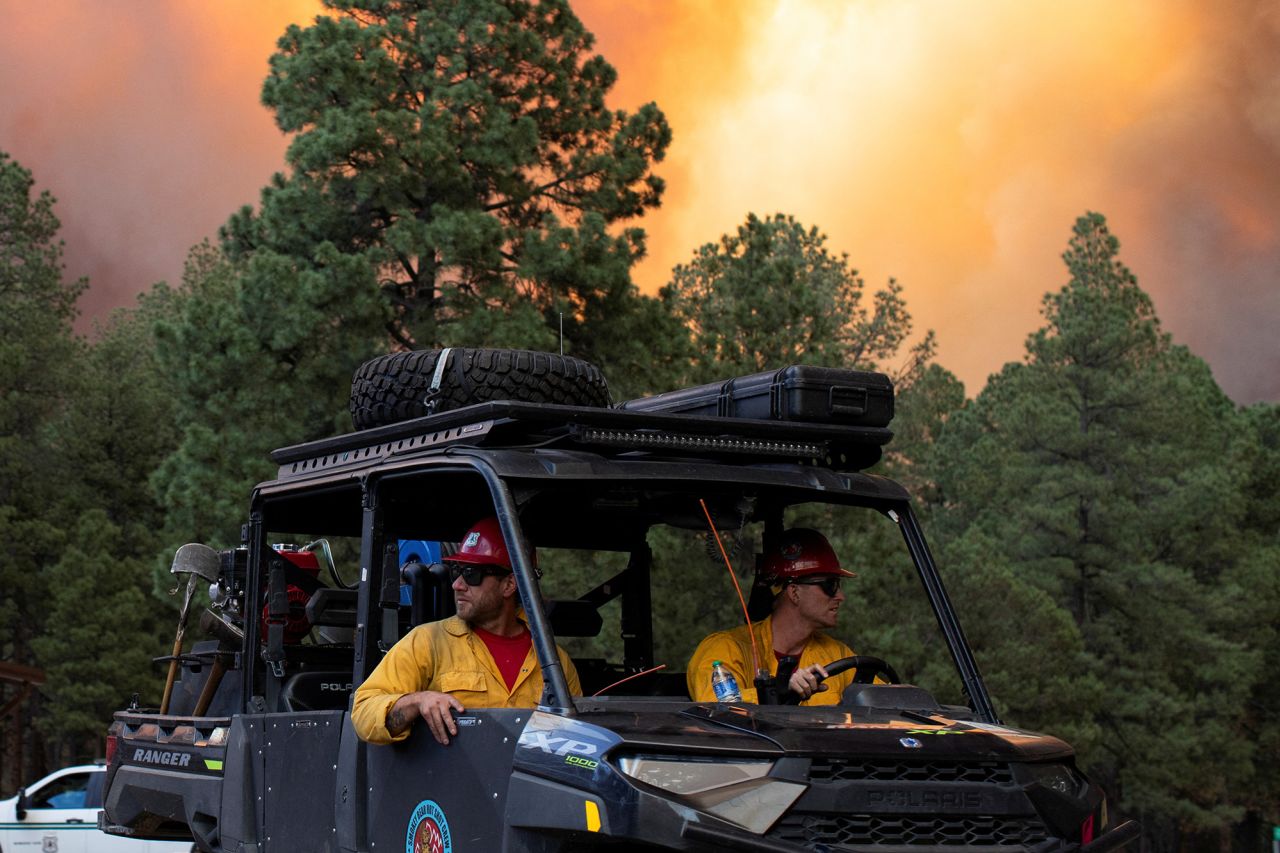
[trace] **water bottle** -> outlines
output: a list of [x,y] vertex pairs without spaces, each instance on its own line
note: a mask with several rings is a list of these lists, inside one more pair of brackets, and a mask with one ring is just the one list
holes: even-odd
[[735,676],[724,668],[721,661],[715,660],[712,666],[711,680],[717,703],[740,703],[742,699],[741,692]]

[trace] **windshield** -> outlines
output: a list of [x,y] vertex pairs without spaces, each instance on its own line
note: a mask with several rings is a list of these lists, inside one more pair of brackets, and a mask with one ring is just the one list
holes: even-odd
[[[686,696],[685,671],[700,642],[710,634],[744,625],[744,603],[754,623],[767,618],[779,587],[758,583],[757,565],[771,530],[805,528],[817,531],[830,543],[840,567],[858,576],[840,581],[838,601],[833,598],[834,623],[820,629],[858,654],[882,658],[897,670],[903,680],[929,687],[942,702],[961,703],[959,680],[898,527],[886,513],[872,507],[804,502],[790,505],[767,493],[707,496],[675,491],[631,495],[628,507],[631,517],[646,516],[644,531],[618,529],[615,547],[537,547],[542,586],[558,641],[576,661],[585,694]],[[627,583],[631,573],[648,574],[647,601],[628,615],[628,596],[645,596],[644,583]],[[562,619],[556,618],[564,602],[584,599],[597,605]],[[598,540],[609,524],[598,508],[589,538]],[[537,542],[539,514],[531,504],[526,532]],[[660,671],[610,686],[647,668],[659,666]],[[651,649],[641,635],[646,616],[652,632]],[[548,528],[561,531],[565,517],[562,511]],[[620,509],[626,503],[616,493],[607,499]],[[768,661],[775,649],[757,649]]]

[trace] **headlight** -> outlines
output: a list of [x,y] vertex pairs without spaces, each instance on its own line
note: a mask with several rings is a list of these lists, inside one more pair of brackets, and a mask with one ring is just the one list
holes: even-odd
[[619,770],[633,779],[675,794],[695,808],[715,815],[758,834],[764,833],[795,801],[805,790],[805,785],[771,779],[768,774],[774,764],[771,760],[696,761],[646,757],[625,757],[618,761]]
[[1086,787],[1085,781],[1066,764],[1045,764],[1043,765],[1029,765],[1027,769],[1037,783],[1062,795],[1079,798],[1083,795]]
[[686,761],[638,757],[625,757],[618,762],[623,773],[647,784],[662,788],[677,794],[689,796],[766,777],[774,762],[767,760],[737,761],[732,762]]

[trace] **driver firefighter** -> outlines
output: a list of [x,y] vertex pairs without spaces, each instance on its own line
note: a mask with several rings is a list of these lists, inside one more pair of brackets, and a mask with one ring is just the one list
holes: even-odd
[[[824,536],[811,529],[795,528],[785,531],[765,554],[760,573],[775,592],[770,616],[753,624],[761,666],[774,675],[783,656],[794,656],[799,661],[787,687],[801,698],[801,705],[838,704],[843,690],[855,681],[856,669],[828,677],[823,665],[855,654],[847,645],[820,630],[833,628],[845,596],[840,588],[842,579],[857,576],[841,568],[836,554]],[[744,702],[757,703],[752,643],[747,624],[730,630],[712,633],[699,644],[691,659],[686,673],[689,692],[694,701],[716,701],[711,678],[713,663],[718,660],[737,680]]]

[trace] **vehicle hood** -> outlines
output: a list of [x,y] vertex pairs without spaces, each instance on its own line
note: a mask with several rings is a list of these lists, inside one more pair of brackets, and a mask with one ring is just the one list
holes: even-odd
[[1070,746],[1055,737],[999,725],[953,719],[943,713],[925,714],[887,710],[828,707],[801,708],[793,707],[673,703],[662,708],[629,709],[624,706],[584,708],[577,721],[610,732],[627,751],[777,755],[840,756],[1018,761],[1038,761],[1067,758],[1074,754]]

